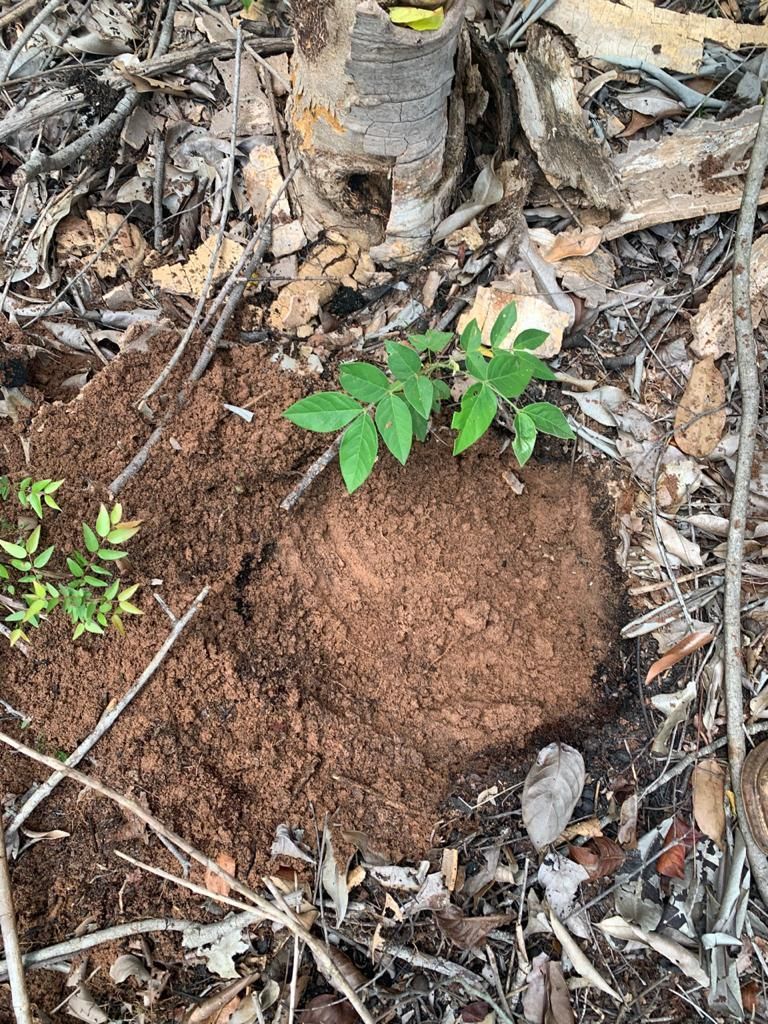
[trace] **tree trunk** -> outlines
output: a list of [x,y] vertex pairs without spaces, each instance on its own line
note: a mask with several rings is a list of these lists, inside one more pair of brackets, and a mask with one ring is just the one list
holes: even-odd
[[312,237],[334,227],[370,250],[373,258],[385,265],[414,258],[424,250],[454,191],[464,155],[464,110],[455,65],[462,30],[465,0],[445,0],[445,19],[439,30],[422,32],[394,25],[376,0],[294,0],[295,44],[290,122],[294,155],[299,166],[296,183],[306,231]]

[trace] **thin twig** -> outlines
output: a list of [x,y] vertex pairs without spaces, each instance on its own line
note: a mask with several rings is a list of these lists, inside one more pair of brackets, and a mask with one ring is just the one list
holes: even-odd
[[748,167],[735,237],[732,282],[734,328],[742,407],[726,552],[723,624],[724,650],[724,690],[730,772],[738,816],[754,880],[764,905],[768,908],[768,861],[755,841],[746,812],[741,790],[741,778],[746,749],[743,721],[743,668],[741,614],[741,591],[746,519],[760,402],[757,356],[752,321],[750,286],[750,268],[752,241],[758,201],[768,161],[768,104],[765,99]]
[[[73,767],[80,763],[98,741],[111,727],[121,714],[141,691],[162,663],[186,627],[198,611],[209,592],[207,585],[198,594],[182,617],[176,621],[171,631],[148,665],[131,687],[116,704],[112,706],[103,714],[93,731],[84,739],[67,759],[65,763],[68,767]],[[36,809],[66,777],[63,770],[57,771],[28,798],[19,810],[8,827],[6,841],[12,845],[20,827]]]
[[[113,926],[70,939],[54,945],[23,954],[22,961],[25,968],[43,967],[82,953],[97,946],[117,941],[131,936],[155,932],[174,931],[183,931],[192,926],[194,922],[169,918],[155,918],[136,921]],[[4,959],[0,964],[0,981],[5,981],[8,976],[8,964]]]
[[153,245],[155,250],[159,251],[162,245],[163,237],[163,206],[165,175],[165,141],[163,133],[157,130],[154,135],[154,155],[155,175],[153,187]]
[[32,1016],[27,993],[23,966],[19,944],[8,865],[6,855],[2,824],[0,819],[0,929],[2,934],[14,1013],[17,1024],[32,1024]]
[[230,141],[230,151],[219,225],[205,280],[193,313],[185,332],[171,357],[155,380],[140,398],[139,404],[146,403],[164,384],[182,357],[196,329],[206,303],[215,276],[224,239],[229,214],[235,170],[237,145],[237,126],[241,78],[242,52],[242,27],[240,23],[237,30],[232,108],[232,121]]
[[5,66],[0,72],[0,86],[4,85],[10,74],[14,64],[21,51],[40,26],[51,17],[56,10],[63,5],[64,0],[50,0],[43,9],[25,26],[7,56]]
[[343,434],[339,434],[331,445],[312,463],[299,482],[280,504],[280,510],[290,511],[323,470],[332,462],[339,450]]
[[0,30],[17,20],[37,5],[38,0],[23,0],[12,7],[0,17]]
[[[61,770],[71,779],[109,799],[136,817],[159,835],[169,840],[207,870],[216,874],[228,884],[229,888],[248,899],[252,905],[242,904],[239,909],[261,912],[266,919],[286,927],[293,935],[297,932],[311,951],[320,969],[337,989],[345,995],[365,1024],[374,1024],[373,1018],[356,992],[333,961],[323,943],[308,931],[297,917],[279,909],[228,872],[215,861],[168,828],[157,817],[123,794],[75,769],[63,766],[58,761],[23,744],[7,734],[0,732],[0,741],[30,759],[57,771]],[[194,884],[171,875],[176,884],[189,888]],[[214,896],[211,892],[210,896],[220,902],[228,903],[232,897]]]

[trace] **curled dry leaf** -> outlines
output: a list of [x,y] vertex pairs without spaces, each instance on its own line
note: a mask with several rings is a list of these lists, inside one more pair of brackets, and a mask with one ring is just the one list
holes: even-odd
[[560,964],[552,960],[547,966],[547,1005],[544,1017],[544,1024],[574,1024],[575,1018],[569,995],[569,991]]
[[483,947],[491,931],[509,924],[511,919],[508,915],[493,915],[481,917],[465,917],[458,907],[452,905],[433,912],[436,921],[442,933],[459,948],[467,950],[474,949],[479,949]]
[[686,388],[681,398],[675,417],[675,440],[677,447],[687,454],[700,458],[709,455],[721,439],[726,424],[726,386],[722,374],[715,363],[714,358],[710,356],[695,364]]
[[701,831],[710,838],[722,849],[726,825],[724,801],[725,797],[725,769],[716,759],[708,759],[698,763],[693,771],[692,778],[693,808],[695,822]]
[[709,975],[704,971],[695,955],[673,940],[654,932],[648,932],[629,923],[619,916],[615,916],[598,923],[598,927],[605,933],[613,937],[627,941],[636,941],[648,946],[673,963],[688,976],[706,989],[709,985]]
[[694,842],[694,830],[686,821],[679,816],[675,816],[664,838],[664,850],[657,860],[656,867],[658,875],[683,879],[685,876],[685,861],[688,850],[692,849]]
[[619,1002],[623,1002],[621,995],[604,979],[587,957],[576,941],[556,915],[551,912],[550,917],[550,925],[564,952],[570,959],[574,969],[590,984]]
[[637,794],[631,794],[621,804],[618,834],[618,842],[623,846],[629,848],[634,848],[637,842],[636,833],[637,823],[638,803]]
[[547,1003],[546,983],[548,972],[549,958],[546,953],[540,953],[533,960],[525,981],[526,986],[523,994],[522,1005],[524,1018],[527,1024],[543,1024]]
[[[353,962],[347,954],[335,946],[329,944],[326,948],[326,952],[336,968],[344,978],[349,986],[355,990],[366,984],[367,978],[363,973]],[[334,979],[324,973],[322,966],[318,963],[318,968],[324,976],[327,982],[335,987]]]
[[151,975],[143,961],[133,954],[126,954],[118,957],[109,969],[110,978],[117,984],[121,984],[130,978],[136,978],[139,982],[144,983],[150,980]]
[[713,638],[713,633],[709,631],[692,632],[677,643],[665,654],[651,665],[646,676],[645,682],[647,684],[692,653],[709,643]]
[[574,748],[555,741],[541,750],[524,783],[522,799],[522,812],[523,822],[535,847],[540,850],[555,840],[567,824],[581,794],[585,779],[583,756]]
[[627,855],[617,843],[604,836],[594,836],[583,846],[569,846],[569,856],[586,870],[591,880],[613,875],[622,865]]
[[340,865],[336,858],[330,831],[326,825],[323,840],[323,858],[321,870],[321,879],[324,891],[331,897],[335,909],[337,926],[341,925],[346,915],[349,897],[349,891],[347,883],[347,869],[346,864]]
[[315,997],[309,1001],[301,1016],[302,1024],[356,1024],[359,1018],[355,1010],[347,1000],[330,993],[326,993]]
[[750,751],[745,760],[742,772],[741,786],[746,815],[755,839],[764,853],[768,854],[768,741],[764,741]]
[[558,234],[553,243],[543,254],[546,260],[553,263],[571,257],[581,257],[591,255],[598,247],[602,238],[602,230],[596,226],[588,226],[583,229],[568,229]]
[[460,1010],[460,1019],[463,1024],[492,1024],[495,1019],[495,1014],[491,1007],[481,999],[467,1004]]

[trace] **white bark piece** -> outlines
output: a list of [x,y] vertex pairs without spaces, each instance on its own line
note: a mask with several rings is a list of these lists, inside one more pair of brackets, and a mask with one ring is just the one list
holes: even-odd
[[768,47],[768,26],[741,24],[725,18],[715,18],[689,11],[675,12],[656,5],[650,0],[558,0],[542,17],[546,21],[555,25],[571,38],[581,57],[617,57],[645,61],[655,66],[685,73],[695,73],[702,62],[704,39],[717,42],[727,49],[736,51],[747,46]]

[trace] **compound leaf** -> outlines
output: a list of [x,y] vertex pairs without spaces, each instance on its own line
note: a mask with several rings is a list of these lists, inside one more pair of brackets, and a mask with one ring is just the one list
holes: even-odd
[[424,335],[408,335],[408,341],[420,352],[427,351],[438,352],[443,350],[453,339],[453,334],[449,332],[442,332],[433,330],[429,330]]
[[366,414],[354,420],[347,429],[342,438],[339,455],[341,473],[349,493],[353,493],[369,476],[375,462],[378,448],[376,429],[370,417]]
[[459,412],[455,414],[452,425],[460,431],[454,442],[453,455],[459,454],[476,442],[487,430],[492,422],[497,410],[497,396],[486,383],[472,386],[463,396]]
[[513,302],[507,305],[502,309],[493,325],[490,336],[491,346],[495,349],[505,340],[514,326],[517,320],[517,313],[516,304]]
[[562,411],[557,407],[547,401],[526,405],[522,411],[533,420],[538,431],[553,436],[565,439],[574,439],[575,435]]
[[330,432],[341,429],[351,423],[362,411],[360,403],[342,392],[321,392],[297,401],[283,412],[283,417],[305,429],[316,432]]
[[342,388],[353,397],[367,403],[376,403],[387,393],[390,387],[390,383],[387,377],[378,367],[366,362],[342,363],[339,369],[339,377]]
[[[381,400],[376,409],[375,420],[378,430],[388,449],[401,464],[405,464],[410,452],[414,430],[411,414],[408,407],[400,397],[395,395],[389,395]],[[413,378],[414,382],[425,378]]]
[[537,429],[534,420],[523,411],[517,413],[514,423],[515,435],[512,446],[520,466],[524,466],[530,458],[534,450],[537,434]]

